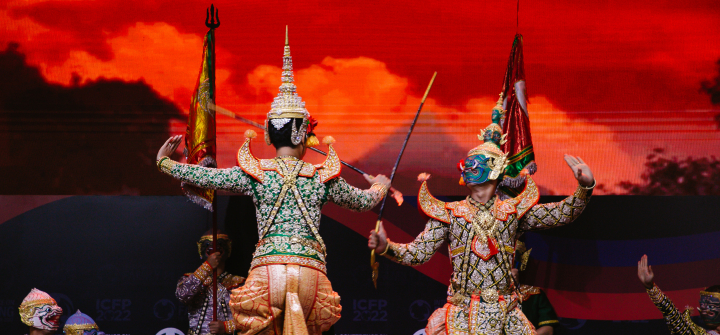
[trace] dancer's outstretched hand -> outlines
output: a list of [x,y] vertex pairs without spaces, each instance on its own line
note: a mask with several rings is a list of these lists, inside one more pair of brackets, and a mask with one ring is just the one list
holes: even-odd
[[390,188],[391,184],[390,179],[384,175],[380,174],[379,174],[375,176],[371,176],[367,174],[363,175],[368,182],[372,184],[377,183],[383,184],[384,185],[389,188]]
[[643,255],[641,259],[638,263],[638,276],[640,280],[646,288],[651,289],[654,285],[653,281],[654,275],[651,266],[648,265],[647,255]]
[[374,232],[376,231],[371,229],[368,242],[368,248],[372,250],[374,249],[377,254],[385,252],[388,246],[387,241],[387,235],[384,229],[382,222],[379,225],[378,232]]
[[174,153],[180,144],[182,139],[182,135],[176,135],[170,137],[163,145],[158,152],[157,157],[158,161],[161,158],[166,156],[169,157]]
[[572,170],[575,177],[578,181],[581,186],[590,187],[594,185],[595,181],[593,174],[588,165],[578,156],[576,157],[566,154],[564,157],[565,161]]

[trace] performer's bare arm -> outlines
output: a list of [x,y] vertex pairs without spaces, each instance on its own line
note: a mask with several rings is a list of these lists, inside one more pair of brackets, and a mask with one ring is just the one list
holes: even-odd
[[425,229],[417,236],[413,242],[405,244],[392,242],[387,239],[387,235],[381,222],[377,234],[373,229],[370,233],[368,243],[368,247],[375,250],[375,252],[401,264],[414,266],[422,264],[430,260],[431,258],[447,238],[449,228],[447,224],[431,218],[427,223]]
[[553,327],[549,326],[541,326],[536,330],[536,334],[539,335],[553,335],[554,331]]
[[363,190],[348,184],[343,178],[339,177],[332,180],[327,183],[328,188],[328,196],[330,201],[344,208],[360,212],[367,211],[376,206],[385,195],[390,185],[390,181],[385,175],[378,175],[374,177],[368,175],[364,175],[365,179],[373,185],[369,189]]
[[533,230],[546,229],[561,226],[569,223],[573,221],[581,214],[588,202],[592,190],[595,185],[595,179],[588,165],[579,157],[574,157],[569,155],[565,155],[565,161],[571,169],[579,184],[577,189],[574,194],[559,202],[534,205],[520,220],[519,230]]
[[161,171],[177,179],[205,189],[217,189],[246,194],[251,193],[251,188],[252,178],[245,173],[241,168],[237,167],[222,169],[203,167],[196,165],[186,164],[175,162],[168,157],[173,154],[180,144],[182,139],[181,135],[170,137],[160,149],[157,155],[158,165]]

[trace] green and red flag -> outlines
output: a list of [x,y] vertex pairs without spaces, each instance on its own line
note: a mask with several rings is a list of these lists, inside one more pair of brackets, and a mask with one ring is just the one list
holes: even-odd
[[[217,167],[216,156],[216,126],[215,103],[215,43],[214,28],[211,28],[205,36],[201,68],[192,97],[185,139],[187,164],[195,164],[207,167]],[[194,202],[212,211],[212,204],[216,191],[199,188],[193,185],[183,183],[182,187],[186,195]]]
[[528,104],[524,70],[522,35],[516,34],[512,46],[502,90],[504,99],[503,107],[506,111],[503,120],[502,128],[507,140],[501,147],[503,151],[508,153],[508,164],[502,184],[504,191],[508,188],[513,189],[524,186],[525,180],[523,170],[528,174],[534,174],[537,169],[534,155],[527,104]]

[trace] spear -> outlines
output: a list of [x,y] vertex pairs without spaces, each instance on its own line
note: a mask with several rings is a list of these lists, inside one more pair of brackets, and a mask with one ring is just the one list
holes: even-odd
[[[426,99],[436,76],[437,72],[435,72],[427,88],[419,106],[414,119],[410,127],[396,161],[391,173],[390,178],[391,183],[394,178],[396,171],[403,154],[414,128]],[[375,288],[377,288],[377,280],[379,272],[379,263],[375,259],[375,252],[374,248],[371,252],[372,279]],[[379,232],[379,227],[382,221],[382,215],[387,197],[384,197],[382,201],[378,216],[376,223],[375,232]]]
[[[264,131],[267,131],[263,125],[259,123],[244,117],[234,112],[217,105],[211,105],[213,109],[217,111],[218,113],[258,128]],[[399,207],[403,202],[403,196],[401,192],[391,187],[390,189],[391,195],[396,201]],[[356,167],[346,162],[341,160],[340,162],[344,165],[356,172],[365,175],[367,173]],[[327,157],[327,153],[321,150],[314,147],[309,147],[309,149],[314,151]]]

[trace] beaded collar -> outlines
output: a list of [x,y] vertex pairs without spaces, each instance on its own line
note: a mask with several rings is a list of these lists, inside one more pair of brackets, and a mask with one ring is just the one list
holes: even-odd
[[481,203],[475,200],[470,196],[467,196],[466,200],[468,203],[481,210],[485,210],[486,211],[490,209],[493,205],[497,196],[493,195],[490,200],[486,203]]

